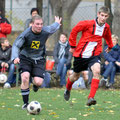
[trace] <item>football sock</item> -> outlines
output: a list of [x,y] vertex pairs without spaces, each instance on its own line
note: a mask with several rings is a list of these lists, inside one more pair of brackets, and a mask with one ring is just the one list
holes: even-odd
[[21,89],[21,92],[24,104],[28,104],[29,98],[29,88],[25,89]]
[[69,89],[69,92],[72,88],[72,84],[75,82],[71,82],[68,76],[66,87],[68,91]]
[[95,95],[99,85],[99,81],[101,80],[98,79],[92,79],[91,86],[90,93],[88,97],[89,98],[94,98]]

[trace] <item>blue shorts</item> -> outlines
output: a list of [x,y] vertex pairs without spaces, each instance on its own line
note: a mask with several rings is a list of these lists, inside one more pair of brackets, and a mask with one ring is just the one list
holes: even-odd
[[73,68],[74,72],[78,73],[85,70],[88,70],[89,67],[91,70],[91,66],[96,63],[100,63],[101,65],[101,60],[100,56],[93,56],[89,58],[88,58],[74,57]]

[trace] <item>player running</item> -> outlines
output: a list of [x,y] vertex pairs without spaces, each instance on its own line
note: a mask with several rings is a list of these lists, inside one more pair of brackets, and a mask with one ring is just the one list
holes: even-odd
[[[108,19],[110,11],[108,10],[110,9],[104,6],[100,8],[98,12],[97,17],[95,20],[90,20],[80,21],[72,30],[70,34],[69,41],[71,48],[70,47],[70,52],[72,52],[74,57],[74,61],[73,64],[74,70],[73,74],[69,76],[67,81],[65,93],[64,91],[64,98],[67,102],[68,101],[70,97],[70,93],[72,86],[72,85],[74,82],[74,81],[78,80],[81,71],[87,70],[88,68],[89,67],[93,73],[93,77],[92,79],[90,93],[88,97],[88,101],[87,104],[88,106],[95,105],[96,103],[96,99],[95,101],[94,97],[98,88],[99,83],[100,71],[101,61],[100,60],[100,54],[102,51],[102,38],[104,38],[105,39],[107,44],[108,44],[108,49],[105,50],[107,51],[108,53],[113,46],[111,38],[111,33],[109,25],[106,22],[107,18]],[[78,44],[76,46],[76,41],[77,35],[79,32],[83,32],[82,33],[81,39],[80,39]]]

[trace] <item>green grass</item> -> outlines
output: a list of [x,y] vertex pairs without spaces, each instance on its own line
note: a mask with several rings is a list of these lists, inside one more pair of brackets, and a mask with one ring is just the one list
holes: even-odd
[[55,89],[57,88],[49,89],[38,89],[40,90],[36,93],[34,93],[31,89],[30,96],[30,101],[35,100],[39,101],[41,103],[42,109],[41,113],[38,115],[29,115],[26,110],[22,110],[21,108],[22,104],[23,104],[22,99],[20,92],[20,88],[14,88],[12,89],[0,89],[0,120],[119,120],[120,108],[120,91],[118,90],[105,90],[99,89],[95,97],[98,103],[98,104],[94,106],[88,107],[85,105],[87,101],[87,97],[89,93],[89,90],[72,90],[71,95],[70,101],[68,102],[66,102],[63,98],[64,89]]

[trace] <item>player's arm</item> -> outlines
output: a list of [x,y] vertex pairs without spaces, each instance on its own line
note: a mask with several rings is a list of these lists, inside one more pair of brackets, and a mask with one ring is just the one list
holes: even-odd
[[88,21],[80,21],[72,30],[70,34],[69,41],[70,47],[71,45],[71,51],[74,51],[72,49],[75,49],[76,47],[77,34],[82,31],[86,30],[88,26],[89,22],[88,24]]
[[107,27],[107,30],[104,37],[108,46],[108,49],[107,47],[106,52],[108,52],[112,49],[113,45],[111,35],[110,27]]
[[20,61],[19,57],[20,49],[23,45],[25,41],[24,36],[20,35],[15,41],[13,44],[12,48],[12,52],[11,59],[14,63],[14,64],[18,64]]
[[43,31],[44,30],[51,34],[55,33],[60,27],[62,18],[58,17],[60,16],[55,16],[55,22],[52,24],[48,26],[43,27]]

